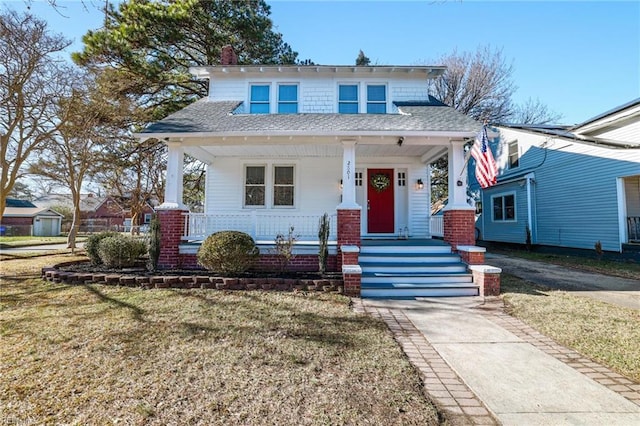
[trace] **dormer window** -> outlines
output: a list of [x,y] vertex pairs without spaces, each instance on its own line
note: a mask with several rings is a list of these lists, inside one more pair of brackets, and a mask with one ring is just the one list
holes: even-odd
[[386,85],[367,85],[367,114],[386,114]]
[[354,84],[340,84],[339,87],[339,91],[338,112],[342,114],[356,114],[359,112],[358,107],[358,85]]
[[278,114],[293,114],[298,113],[298,86],[295,84],[279,84],[278,87]]
[[270,98],[269,100],[270,87],[269,85],[255,84],[250,86],[250,114],[268,114],[270,111]]

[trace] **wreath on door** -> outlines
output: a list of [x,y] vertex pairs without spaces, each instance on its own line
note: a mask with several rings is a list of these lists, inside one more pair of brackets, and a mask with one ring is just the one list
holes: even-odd
[[391,182],[388,175],[379,173],[380,174],[375,174],[371,176],[370,182],[372,187],[378,192],[382,192],[387,189]]

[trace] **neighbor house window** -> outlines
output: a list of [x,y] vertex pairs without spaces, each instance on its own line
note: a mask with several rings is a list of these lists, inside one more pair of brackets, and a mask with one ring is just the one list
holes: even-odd
[[146,213],[144,215],[144,224],[149,224],[151,222],[152,218],[152,214]]
[[518,140],[511,142],[508,145],[508,160],[509,168],[515,168],[519,166],[519,159]]
[[282,84],[278,86],[278,114],[294,114],[298,112],[298,86],[294,84]]
[[294,207],[294,166],[274,166],[273,204],[276,207]]
[[268,114],[270,111],[270,98],[269,100],[270,86],[268,85],[251,85],[250,90],[250,114]]
[[358,107],[358,85],[339,85],[339,93],[338,112],[344,114],[356,114],[359,112]]
[[386,114],[386,85],[367,85],[367,113],[372,114]]
[[245,206],[265,206],[265,166],[246,166],[245,171]]
[[492,197],[493,211],[493,221],[515,221],[515,194],[507,194],[509,195],[504,195]]

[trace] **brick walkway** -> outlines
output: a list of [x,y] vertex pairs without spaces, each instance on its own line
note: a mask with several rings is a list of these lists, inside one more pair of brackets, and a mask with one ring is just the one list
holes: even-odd
[[[382,308],[364,305],[361,299],[352,299],[355,312],[370,314],[385,321],[410,361],[420,373],[427,393],[432,400],[441,410],[445,411],[448,419],[455,425],[467,424],[472,425],[495,425],[500,424],[492,415],[485,405],[448,365],[424,336],[405,315],[402,309]],[[478,312],[487,319],[548,354],[636,404],[640,406],[640,385],[568,348],[563,347],[519,320],[504,313],[502,301],[498,298],[487,298],[486,302]]]

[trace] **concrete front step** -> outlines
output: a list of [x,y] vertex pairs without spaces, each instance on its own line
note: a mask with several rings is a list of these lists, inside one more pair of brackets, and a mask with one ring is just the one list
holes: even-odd
[[459,262],[457,263],[408,263],[376,262],[372,263],[360,261],[360,263],[363,273],[377,273],[400,274],[414,274],[453,273],[463,273],[467,272],[467,268],[465,264]]
[[366,298],[404,298],[427,297],[450,297],[473,296],[479,296],[479,286],[470,285],[463,287],[447,287],[441,286],[435,287],[408,285],[404,286],[379,288],[361,288],[361,297]]
[[399,245],[389,246],[380,245],[376,246],[369,246],[363,245],[360,249],[360,255],[387,253],[410,253],[433,254],[452,254],[451,247],[447,245],[425,246],[406,245],[406,246]]
[[363,287],[368,286],[379,286],[383,285],[392,286],[396,284],[410,283],[419,285],[434,284],[469,284],[473,282],[472,275],[467,273],[447,274],[400,274],[378,273],[363,273],[361,280]]
[[360,255],[360,262],[369,263],[379,262],[382,263],[458,263],[462,260],[459,255],[450,253],[420,253],[417,252],[413,253],[368,253]]

